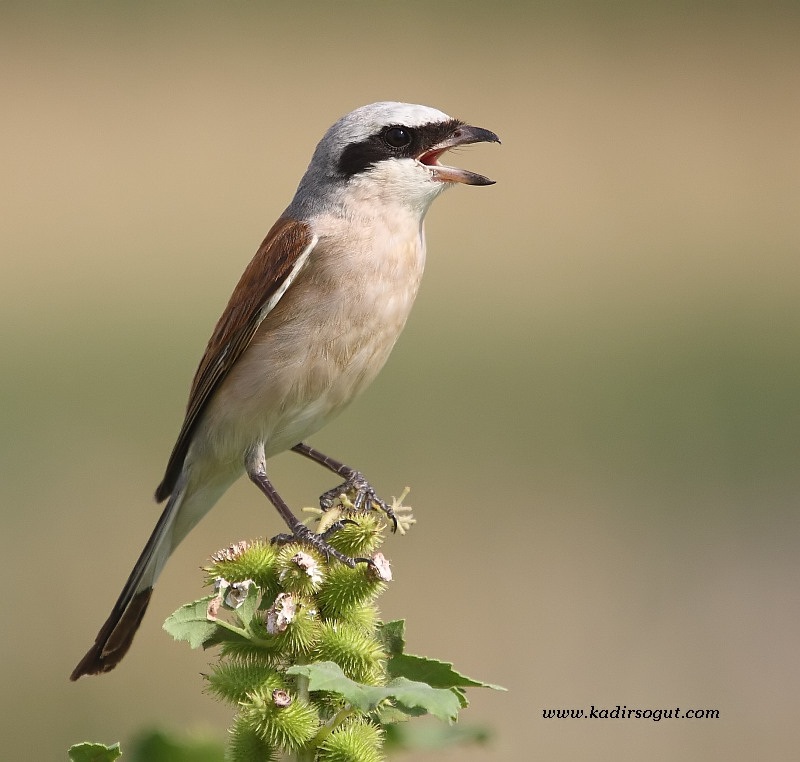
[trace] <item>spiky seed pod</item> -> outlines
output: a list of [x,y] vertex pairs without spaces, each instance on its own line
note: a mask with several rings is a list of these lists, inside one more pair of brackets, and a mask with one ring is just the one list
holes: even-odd
[[226,762],[271,762],[278,759],[278,750],[268,744],[258,735],[247,721],[241,716],[237,716],[234,720],[233,726],[229,729],[230,739],[225,755]]
[[352,511],[344,513],[344,517],[353,520],[354,524],[347,523],[330,536],[328,540],[331,546],[350,557],[369,557],[383,543],[385,525],[380,515],[375,510],[369,513]]
[[316,658],[321,661],[332,661],[339,665],[345,674],[353,680],[374,685],[385,683],[385,654],[381,645],[376,638],[357,627],[343,623],[324,622],[320,627],[320,639],[315,651]]
[[253,544],[247,540],[243,540],[238,542],[234,543],[211,554],[210,559],[213,563],[224,561],[231,561],[237,558]]
[[346,721],[329,735],[320,745],[317,757],[318,762],[382,762],[385,758],[382,752],[383,740],[383,735],[380,729],[365,719],[352,717]]
[[264,614],[263,620],[254,622],[252,626],[254,633],[264,644],[265,649],[272,653],[280,654],[284,658],[294,661],[310,654],[318,643],[320,622],[316,606],[311,599],[287,593],[280,593],[270,607]]
[[[251,579],[259,586],[263,594],[271,599],[279,591],[277,560],[278,550],[268,543],[260,540],[248,545],[238,552],[229,553],[227,549],[215,553],[212,557],[213,563],[204,569],[207,576],[207,584],[211,584],[217,577],[221,577],[231,582],[238,582]],[[239,548],[239,544],[230,548]]]
[[380,620],[380,613],[377,606],[371,601],[366,602],[346,607],[339,617],[340,621],[353,626],[366,633],[374,633]]
[[246,700],[248,695],[261,690],[273,690],[285,688],[285,682],[278,671],[267,664],[261,663],[251,659],[246,661],[229,661],[218,664],[212,673],[205,676],[208,685],[206,690],[213,695],[224,700],[237,705]]
[[321,723],[329,723],[346,707],[346,703],[339,693],[318,691],[312,694],[314,704],[317,708]]
[[[257,643],[247,640],[224,641],[220,646],[220,661],[248,662],[261,663],[274,666],[282,663],[282,655],[279,649],[280,644],[268,641],[265,636]],[[252,628],[255,635],[262,635],[255,620]]]
[[347,610],[352,607],[375,600],[386,588],[386,583],[376,576],[367,565],[360,563],[354,569],[342,564],[330,565],[325,583],[320,589],[317,598],[320,605],[320,612],[324,618],[347,618]]
[[261,690],[251,693],[241,705],[240,719],[249,726],[257,736],[263,740],[267,745],[289,751],[297,750],[309,741],[318,729],[319,721],[316,709],[308,702],[295,696],[288,703],[283,700],[283,690],[280,699],[274,698],[272,690]]
[[252,611],[252,601],[242,583],[255,582],[261,595],[259,611],[244,624],[244,632],[219,631],[213,640],[221,649],[220,660],[207,680],[207,693],[239,706],[231,728],[231,740],[226,758],[232,762],[263,762],[295,754],[322,762],[381,762],[383,732],[360,714],[341,721],[354,710],[337,691],[308,691],[307,679],[284,674],[290,664],[332,660],[352,679],[369,685],[385,685],[387,681],[386,655],[376,635],[380,615],[374,601],[391,579],[390,565],[376,549],[381,545],[387,522],[378,511],[354,513],[352,503],[344,499],[326,517],[329,526],[340,517],[353,519],[327,538],[335,548],[350,556],[371,558],[372,562],[351,568],[322,554],[305,544],[292,542],[278,548],[263,541],[238,543],[215,553],[206,572],[210,581],[220,577],[222,585],[214,615],[241,626],[229,607],[239,602],[235,597],[249,601],[247,612]]
[[298,543],[290,543],[279,550],[277,559],[278,579],[281,589],[288,592],[310,595],[317,591],[324,582],[326,566],[316,551]]

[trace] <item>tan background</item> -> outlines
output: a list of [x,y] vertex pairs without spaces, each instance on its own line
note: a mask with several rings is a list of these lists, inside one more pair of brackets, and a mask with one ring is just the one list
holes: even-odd
[[[795,5],[717,3],[703,11],[652,4],[403,3],[231,7],[226,4],[4,4],[0,16],[1,155],[0,298],[3,368],[0,384],[1,503],[4,590],[2,725],[4,759],[63,759],[67,745],[85,738],[114,742],[152,725],[222,737],[230,713],[199,693],[206,656],[174,643],[159,629],[165,615],[200,592],[197,568],[210,552],[232,540],[278,532],[278,518],[251,487],[237,484],[168,565],[131,654],[114,674],[69,685],[67,676],[101,624],[158,514],[151,497],[181,420],[188,384],[213,323],[246,262],[291,195],[321,133],[346,110],[381,98],[424,102],[498,132],[504,143],[461,150],[455,161],[499,180],[494,188],[457,188],[436,204],[428,219],[429,267],[416,311],[386,371],[360,402],[313,442],[363,469],[386,495],[410,483],[419,526],[387,546],[398,578],[383,602],[386,617],[407,617],[411,651],[451,659],[468,674],[507,685],[511,694],[476,693],[463,721],[491,725],[497,734],[490,747],[414,759],[691,760],[794,759],[800,740],[798,445],[800,441],[800,18]],[[719,708],[719,720],[544,721],[543,707]],[[294,505],[308,504],[332,482],[312,465],[285,455],[274,462],[275,480]]]

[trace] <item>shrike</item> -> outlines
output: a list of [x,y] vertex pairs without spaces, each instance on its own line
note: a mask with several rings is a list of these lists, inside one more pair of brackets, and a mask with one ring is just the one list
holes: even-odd
[[438,163],[446,150],[467,144],[499,141],[494,132],[471,126],[427,106],[381,101],[354,110],[333,125],[319,143],[290,205],[275,223],[244,272],[212,334],[193,380],[185,419],[155,497],[167,503],[111,613],[93,644],[70,678],[112,670],[128,650],[151,597],[154,584],[171,552],[244,471],[276,508],[294,536],[353,566],[357,561],[340,554],[298,520],[267,477],[266,459],[290,448],[346,479],[332,494],[355,489],[357,504],[372,500],[385,507],[359,472],[309,447],[302,441],[325,425],[376,377],[404,326],[419,286],[425,260],[424,217],[433,200],[451,184],[488,185],[494,182],[478,174]]

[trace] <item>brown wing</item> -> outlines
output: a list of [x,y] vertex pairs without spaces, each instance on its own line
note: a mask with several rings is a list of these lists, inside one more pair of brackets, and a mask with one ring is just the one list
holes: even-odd
[[200,416],[215,391],[252,339],[259,325],[283,294],[315,243],[314,237],[307,224],[290,218],[280,218],[269,232],[253,259],[245,270],[216,326],[194,377],[184,422],[169,460],[164,477],[155,494],[157,502],[165,500],[174,490]]

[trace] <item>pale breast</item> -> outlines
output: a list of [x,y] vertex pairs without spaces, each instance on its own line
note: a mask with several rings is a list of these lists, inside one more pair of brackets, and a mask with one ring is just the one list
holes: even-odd
[[319,220],[315,231],[320,239],[304,268],[275,308],[265,317],[254,338],[210,402],[202,429],[215,434],[209,444],[218,457],[237,457],[253,441],[263,440],[268,456],[284,450],[319,430],[373,380],[385,363],[409,315],[421,279],[425,256],[424,241],[419,221],[397,220],[393,225],[357,226],[337,218]]

